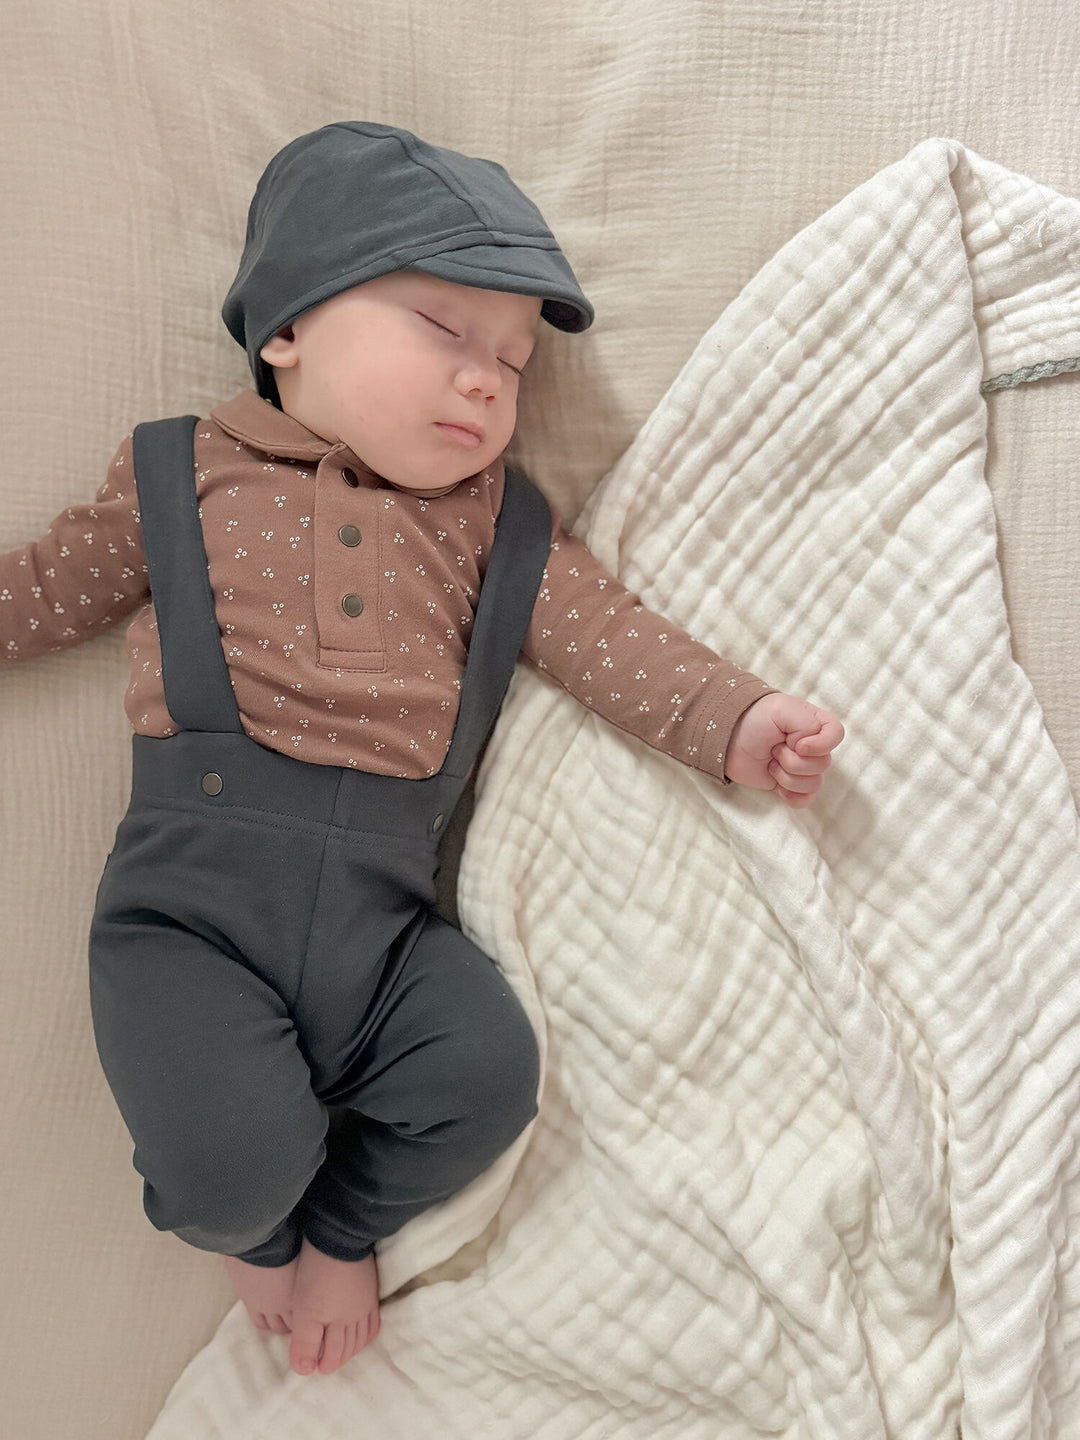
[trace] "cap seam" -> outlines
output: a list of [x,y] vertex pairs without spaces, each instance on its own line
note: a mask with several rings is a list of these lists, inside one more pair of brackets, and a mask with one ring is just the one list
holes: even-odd
[[491,231],[491,212],[482,213],[474,196],[465,193],[454,183],[452,177],[442,164],[433,157],[425,157],[418,154],[416,149],[417,137],[410,134],[395,136],[413,163],[420,166],[438,178],[445,188],[467,207],[480,223]]

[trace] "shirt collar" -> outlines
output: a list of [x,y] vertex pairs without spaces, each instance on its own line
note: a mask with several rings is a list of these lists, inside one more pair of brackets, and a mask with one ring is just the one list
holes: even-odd
[[317,464],[335,447],[315,434],[249,388],[215,409],[210,416],[228,434],[265,454]]

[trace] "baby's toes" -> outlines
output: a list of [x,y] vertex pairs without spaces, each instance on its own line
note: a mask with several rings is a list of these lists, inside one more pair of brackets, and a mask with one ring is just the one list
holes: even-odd
[[366,1342],[367,1330],[367,1320],[364,1316],[360,1321],[347,1324],[345,1328],[343,1351],[343,1363],[356,1355]]
[[332,1321],[325,1327],[321,1357],[319,1361],[319,1371],[323,1374],[334,1373],[355,1351],[348,1348],[349,1331],[354,1328],[341,1321]]
[[322,1350],[324,1337],[324,1327],[321,1321],[309,1312],[294,1310],[292,1318],[292,1338],[289,1354],[290,1365],[297,1374],[304,1375],[312,1374],[317,1368]]

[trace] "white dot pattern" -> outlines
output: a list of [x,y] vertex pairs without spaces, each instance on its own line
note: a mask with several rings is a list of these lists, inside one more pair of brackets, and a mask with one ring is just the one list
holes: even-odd
[[[502,465],[462,482],[447,495],[427,498],[389,488],[341,445],[330,446],[248,391],[218,409],[196,430],[196,483],[210,576],[227,664],[245,731],[270,748],[311,761],[418,779],[439,770],[450,744],[475,610],[502,500]],[[726,740],[738,715],[768,688],[644,608],[578,541],[558,526],[523,653],[529,662],[612,723],[689,764],[721,776]],[[128,436],[93,504],[63,511],[42,540],[0,558],[0,657],[14,662],[79,642],[138,611],[128,631],[131,672],[125,707],[136,732],[163,737],[176,732],[162,689],[160,644],[149,594]],[[341,539],[346,526],[360,532],[358,544]]]

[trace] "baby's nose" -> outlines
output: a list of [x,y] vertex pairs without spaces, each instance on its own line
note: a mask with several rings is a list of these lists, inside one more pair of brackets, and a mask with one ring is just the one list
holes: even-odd
[[479,392],[488,400],[494,399],[501,387],[502,380],[497,361],[489,364],[480,360],[471,360],[460,367],[457,376],[457,387],[462,394],[472,394]]

